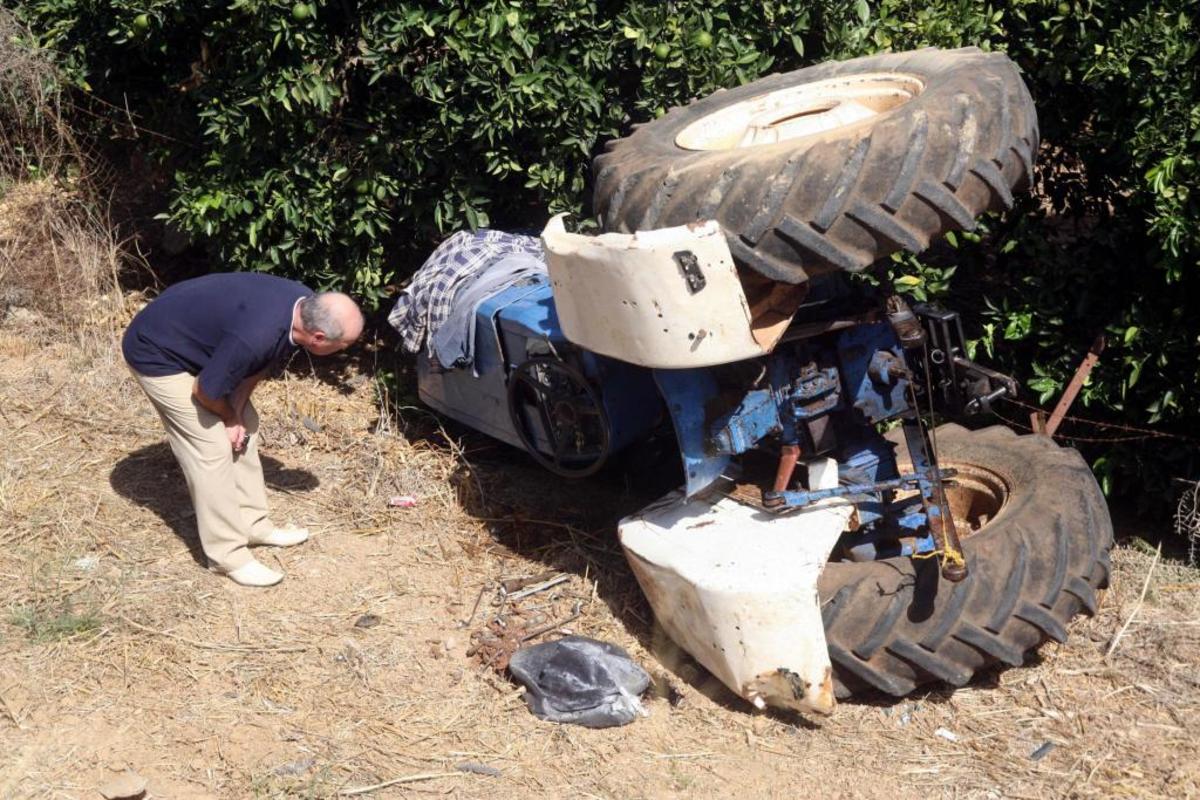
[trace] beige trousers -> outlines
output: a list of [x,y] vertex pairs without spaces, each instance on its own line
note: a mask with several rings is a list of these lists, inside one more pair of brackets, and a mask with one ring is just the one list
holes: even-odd
[[249,441],[244,452],[234,455],[222,420],[201,405],[191,396],[195,378],[186,372],[162,377],[147,377],[134,371],[134,375],[157,411],[165,427],[170,447],[184,473],[195,511],[201,546],[211,564],[224,573],[238,568],[253,560],[247,545],[266,536],[273,528],[269,518],[262,466],[257,453],[259,418],[251,403],[247,403],[243,415]]

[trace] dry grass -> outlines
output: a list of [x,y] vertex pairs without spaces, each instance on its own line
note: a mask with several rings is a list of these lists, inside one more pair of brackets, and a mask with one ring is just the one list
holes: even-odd
[[[381,422],[370,383],[350,369],[334,381],[320,379],[304,364],[260,390],[268,477],[276,517],[309,524],[315,537],[303,547],[268,554],[289,574],[283,585],[267,591],[246,590],[201,569],[191,555],[194,533],[185,491],[151,410],[125,375],[110,333],[86,351],[69,341],[30,339],[21,319],[9,319],[0,334],[0,637],[0,798],[93,797],[102,781],[128,767],[149,779],[151,797],[206,798],[448,795],[466,797],[1107,797],[1187,797],[1200,792],[1196,754],[1200,707],[1200,573],[1132,549],[1116,551],[1114,584],[1099,615],[1073,625],[1070,644],[1047,646],[1030,666],[984,676],[965,689],[923,692],[899,702],[875,697],[844,704],[821,726],[792,715],[760,715],[732,697],[658,636],[614,542],[614,520],[641,504],[647,490],[613,481],[561,482],[479,436],[454,443],[424,411]],[[593,731],[540,723],[527,712],[516,688],[468,654],[486,626],[552,627],[578,608],[571,630],[619,643],[657,676],[660,697],[648,701],[651,716],[624,729]],[[547,572],[569,576],[565,582],[515,602],[502,598],[501,580]],[[420,503],[407,511],[386,506],[392,494],[414,494]]]
[[63,115],[61,81],[49,55],[35,46],[29,33],[6,8],[0,8],[0,176],[10,178],[42,174],[65,174],[69,168],[78,168],[84,160],[77,142]]
[[12,184],[0,190],[0,315],[20,314],[29,309],[39,311],[45,334],[90,332],[100,323],[124,313],[124,296],[113,290],[126,256],[104,218],[78,191],[65,188],[51,178]]
[[122,298],[115,290],[119,271],[128,259],[108,220],[92,161],[78,144],[62,113],[61,81],[48,55],[30,45],[30,38],[6,9],[0,9],[0,318],[11,313],[21,314],[31,309],[40,312],[41,335],[90,333],[100,320],[123,313],[123,307],[112,308],[109,304]]

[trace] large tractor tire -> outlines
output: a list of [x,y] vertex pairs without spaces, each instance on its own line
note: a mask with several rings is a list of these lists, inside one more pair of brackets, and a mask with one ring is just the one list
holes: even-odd
[[1104,497],[1081,455],[1042,436],[1019,436],[1000,426],[974,432],[949,424],[935,431],[939,462],[960,472],[946,493],[962,539],[970,575],[958,584],[941,578],[938,561],[901,558],[872,562],[831,561],[818,584],[838,697],[869,689],[900,697],[922,684],[939,681],[962,687],[979,671],[996,664],[1022,665],[1027,653],[1047,640],[1066,641],[1068,624],[1080,611],[1095,613],[1099,592],[1108,585],[1112,526]]
[[608,151],[596,158],[594,204],[605,231],[627,232],[686,224],[699,219],[716,219],[723,226],[735,261],[773,280],[796,284],[834,270],[858,271],[897,250],[920,252],[945,231],[972,228],[979,213],[1012,206],[1014,188],[1031,183],[1038,138],[1035,109],[1015,66],[1005,55],[968,48],[951,51],[930,49],[826,63],[715,93],[638,128],[628,137],[608,143]]

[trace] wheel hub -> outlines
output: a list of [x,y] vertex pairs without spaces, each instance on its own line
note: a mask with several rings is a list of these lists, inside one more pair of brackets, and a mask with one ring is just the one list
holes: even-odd
[[1007,504],[1009,496],[1009,484],[1000,474],[977,465],[965,463],[949,463],[942,466],[957,469],[956,477],[945,486],[944,493],[960,535],[968,536],[979,532],[995,519]]
[[579,423],[579,415],[577,409],[570,401],[560,400],[554,405],[554,417],[559,426],[565,429],[574,429]]
[[683,149],[705,151],[751,147],[822,134],[856,124],[891,110],[909,101],[924,89],[924,83],[914,76],[895,73],[864,73],[864,74],[820,81],[770,92],[718,110],[692,123],[677,135],[674,143]]

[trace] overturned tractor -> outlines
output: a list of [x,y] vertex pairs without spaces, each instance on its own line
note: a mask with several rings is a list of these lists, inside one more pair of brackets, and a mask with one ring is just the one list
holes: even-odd
[[838,698],[866,689],[900,696],[932,680],[961,686],[991,664],[1017,665],[1046,639],[1065,640],[1067,623],[1080,611],[1092,612],[1107,581],[1112,529],[1100,490],[1081,456],[1043,436],[1017,436],[1005,428],[932,427],[934,412],[980,416],[1017,389],[1012,380],[968,359],[956,313],[905,301],[872,266],[898,249],[919,252],[947,230],[972,228],[979,213],[1012,206],[1014,191],[1030,184],[1039,137],[1032,101],[1013,64],[1002,54],[931,49],[821,65],[724,91],[672,111],[613,144],[596,160],[596,206],[605,233],[583,237],[554,218],[540,237],[548,271],[498,290],[474,306],[472,369],[444,369],[423,354],[419,362],[420,396],[441,412],[527,450],[540,464],[563,475],[585,477],[669,416],[683,463],[684,486],[620,523],[621,544],[659,622],[674,640],[739,695],[754,703],[829,714]]

